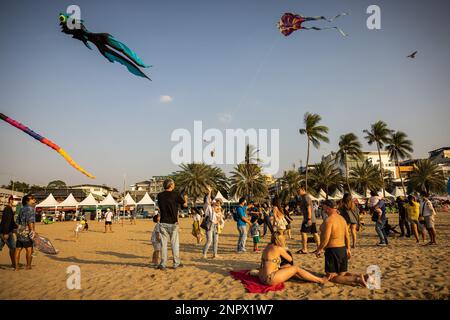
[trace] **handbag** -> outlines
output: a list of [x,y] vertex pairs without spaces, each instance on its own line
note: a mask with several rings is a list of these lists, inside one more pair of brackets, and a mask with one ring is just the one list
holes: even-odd
[[211,220],[209,216],[210,215],[208,215],[204,217],[200,226],[203,229],[207,231],[211,228],[212,221]]

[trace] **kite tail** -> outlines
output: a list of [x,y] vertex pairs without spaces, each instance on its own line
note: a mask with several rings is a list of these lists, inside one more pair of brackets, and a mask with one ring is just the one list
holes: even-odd
[[139,66],[144,68],[148,68],[152,66],[145,65],[145,63],[139,58],[135,52],[134,52],[128,47],[123,43],[119,41],[112,36],[110,35],[107,39],[109,45],[115,49],[121,51],[131,59]]
[[326,19],[326,21],[331,22],[340,17],[343,16],[349,15],[350,14],[343,12],[345,13],[341,13],[337,15],[332,18],[328,19]]
[[321,28],[315,27],[302,27],[302,29],[307,30],[314,30],[318,31],[330,29],[335,29],[340,32],[341,35],[345,37],[348,35],[341,29],[337,27],[325,27]]

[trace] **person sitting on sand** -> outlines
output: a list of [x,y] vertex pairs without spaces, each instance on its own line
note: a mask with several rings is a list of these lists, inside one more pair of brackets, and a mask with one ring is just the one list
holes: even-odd
[[326,200],[323,204],[324,209],[328,217],[320,227],[321,235],[321,239],[320,244],[317,250],[316,256],[320,257],[325,250],[325,270],[328,280],[335,283],[350,285],[359,285],[367,287],[367,281],[368,275],[354,275],[347,272],[348,268],[348,261],[351,257],[350,240],[346,220],[338,213],[336,203],[332,200]]
[[300,267],[288,264],[282,265],[282,258],[288,262],[292,262],[293,260],[292,256],[286,251],[285,247],[286,245],[284,235],[277,231],[275,231],[271,237],[271,242],[267,245],[262,254],[260,267],[258,275],[261,282],[266,285],[276,285],[284,282],[293,277],[296,277],[306,281],[317,283],[324,283],[328,280],[316,276],[307,271],[300,268]]

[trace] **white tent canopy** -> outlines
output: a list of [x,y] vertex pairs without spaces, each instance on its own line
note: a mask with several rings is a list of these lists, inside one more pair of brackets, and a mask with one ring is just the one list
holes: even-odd
[[95,199],[91,193],[89,193],[89,195],[82,201],[77,205],[80,206],[97,206],[98,204],[98,203]]
[[218,191],[214,199],[215,200],[220,200],[224,203],[227,203],[231,201],[229,201],[222,195],[220,191]]
[[324,190],[322,189],[320,189],[319,194],[319,198],[327,199],[326,198],[326,194]]
[[[151,198],[147,192],[146,192],[144,196],[137,204],[138,205],[155,205],[155,203]],[[128,200],[127,203],[128,205]]]
[[129,193],[128,192],[124,199],[120,202],[121,203],[119,204],[123,206],[125,200],[125,205],[131,206],[135,206],[136,204],[136,203],[133,199]]
[[393,193],[393,196],[397,197],[402,196],[406,197],[404,196],[406,196],[402,189],[403,188],[400,188],[396,187]]
[[58,207],[77,207],[79,203],[78,202],[74,197],[72,193],[70,193],[70,194],[65,200],[58,204]]
[[50,193],[47,198],[37,205],[35,206],[38,207],[57,207],[59,203],[57,202],[52,193]]
[[99,205],[102,206],[118,206],[118,204],[116,200],[114,199],[110,193],[108,193],[107,197],[100,202]]
[[336,190],[336,191],[332,198],[335,199],[341,199],[343,198],[343,194],[340,190]]
[[[385,190],[385,197],[387,198],[391,197],[389,198],[394,198],[396,197]],[[383,192],[381,191],[379,191],[378,194],[379,197],[383,197]]]

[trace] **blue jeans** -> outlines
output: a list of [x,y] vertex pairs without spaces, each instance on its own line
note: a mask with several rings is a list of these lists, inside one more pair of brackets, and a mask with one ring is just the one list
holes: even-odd
[[244,226],[238,226],[239,236],[237,247],[237,251],[246,251],[245,246],[246,248],[247,233],[247,229],[246,225],[242,225]]
[[16,246],[16,241],[14,236],[12,232],[8,234],[8,238],[5,243],[1,234],[0,235],[0,251],[2,250],[5,244],[7,245],[10,250],[15,250]]
[[213,246],[213,254],[217,256],[218,246],[219,235],[218,232],[218,224],[212,224],[210,229],[206,233],[206,242],[203,249],[203,255],[206,255],[211,244],[212,242]]
[[375,229],[379,237],[380,241],[380,243],[387,244],[388,244],[388,242],[387,235],[385,231],[385,227],[386,219],[381,219],[381,223],[377,221],[375,225]]
[[178,223],[172,224],[161,223],[161,235],[160,233],[161,239],[161,258],[160,267],[166,267],[167,262],[168,244],[169,238],[170,240],[172,249],[173,261],[173,266],[177,268],[180,264],[179,249],[179,227]]

